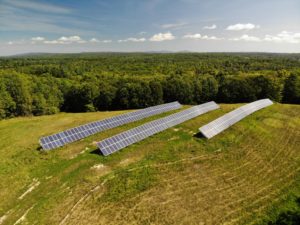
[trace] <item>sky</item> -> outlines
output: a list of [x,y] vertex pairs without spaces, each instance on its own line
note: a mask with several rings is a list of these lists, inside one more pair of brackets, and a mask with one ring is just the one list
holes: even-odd
[[46,0],[0,0],[0,56],[37,52],[65,53],[80,52],[99,52],[103,51],[124,52],[155,51],[178,51],[211,52],[300,52],[300,0]]

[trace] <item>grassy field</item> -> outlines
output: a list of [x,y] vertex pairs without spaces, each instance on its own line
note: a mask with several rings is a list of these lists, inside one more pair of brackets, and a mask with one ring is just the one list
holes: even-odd
[[95,142],[148,121],[170,114],[166,113],[103,132],[51,152],[40,152],[38,140],[41,136],[54,133],[73,126],[123,113],[125,111],[72,114],[61,113],[56,115],[27,118],[18,118],[0,121],[0,224],[180,224],[258,224],[278,206],[283,205],[290,192],[299,192],[300,146],[300,106],[275,104],[250,116],[209,141],[196,135],[199,127],[233,109],[238,108],[238,104],[226,105],[217,110],[196,118],[144,140],[108,157],[101,156],[95,146]]

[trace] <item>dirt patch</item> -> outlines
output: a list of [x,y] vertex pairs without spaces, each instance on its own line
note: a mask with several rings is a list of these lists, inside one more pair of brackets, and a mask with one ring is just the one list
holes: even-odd
[[17,198],[20,200],[22,200],[25,196],[31,192],[37,187],[40,185],[40,182],[36,179],[35,178],[29,187],[22,195]]
[[12,209],[10,210],[2,216],[0,218],[0,225],[4,222],[11,213],[13,210]]
[[170,141],[177,140],[180,138],[177,136],[170,138],[166,141]]
[[26,217],[30,210],[32,210],[34,206],[30,207],[17,221],[13,224],[16,225],[22,223],[25,219],[26,221]]
[[105,168],[106,166],[103,164],[96,164],[90,168],[96,170],[101,170]]

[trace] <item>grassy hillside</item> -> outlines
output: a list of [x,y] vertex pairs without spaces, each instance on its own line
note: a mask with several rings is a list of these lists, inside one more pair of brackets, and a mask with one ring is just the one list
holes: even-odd
[[167,113],[107,131],[50,152],[40,152],[38,138],[73,126],[123,113],[125,111],[70,114],[61,113],[56,115],[27,118],[18,118],[0,121],[0,224],[164,224],[231,224],[260,223],[265,217],[283,204],[289,194],[299,192],[300,144],[300,106],[276,104],[250,116],[221,134],[208,141],[195,135],[199,127],[240,105],[221,105],[221,109],[198,117],[129,147],[108,157],[101,156],[93,143],[115,134],[156,118],[171,114]]

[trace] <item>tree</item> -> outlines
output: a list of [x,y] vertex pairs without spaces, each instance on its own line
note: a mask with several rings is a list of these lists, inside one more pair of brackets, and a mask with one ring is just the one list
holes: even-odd
[[162,104],[163,102],[163,89],[161,83],[158,81],[151,81],[149,82],[149,86],[151,93],[151,98],[150,105],[155,105]]
[[257,99],[269,98],[275,101],[280,102],[282,98],[282,85],[280,82],[280,80],[275,78],[276,77],[272,77],[264,75],[259,75],[261,76],[258,76],[251,78],[252,84],[252,88],[256,91],[256,95]]
[[24,75],[17,73],[12,73],[8,74],[4,74],[6,91],[8,92],[15,103],[15,107],[14,114],[16,116],[23,116],[30,115],[32,111],[32,99],[28,80],[25,75]]
[[34,115],[54,114],[60,111],[60,108],[63,102],[63,95],[59,88],[59,87],[55,79],[51,77],[43,77],[39,78],[37,77],[33,77],[31,81],[33,87],[32,90],[33,101],[32,102],[32,111]]
[[4,80],[0,80],[0,119],[1,119],[13,116],[16,109],[16,104],[13,100],[9,93],[6,90],[5,85],[3,81]]
[[236,103],[245,102],[249,102],[255,100],[256,100],[255,92],[249,83],[243,78],[228,78],[223,81],[223,82],[219,89],[218,96],[218,101],[223,102]]
[[124,109],[128,109],[130,105],[130,97],[128,89],[126,86],[122,86],[124,87],[120,87],[117,91],[116,96],[116,105],[114,105],[118,108]]
[[205,75],[195,79],[194,86],[194,93],[195,99],[194,99],[196,103],[202,103],[210,101],[215,99],[218,92],[218,83],[216,79],[213,76],[209,75]]
[[63,107],[66,111],[75,112],[95,111],[95,106],[94,108],[93,102],[96,97],[98,94],[98,88],[95,84],[86,82],[81,85],[73,85],[72,87],[67,94],[64,104],[64,107]]
[[95,98],[94,103],[95,107],[99,110],[108,110],[113,108],[113,102],[116,97],[117,88],[105,82],[104,82],[100,84],[99,89],[99,93],[97,97]]
[[292,74],[285,80],[283,94],[283,102],[287,103],[300,104],[300,75]]
[[193,86],[191,80],[187,79],[184,79],[182,76],[174,75],[168,78],[167,78],[164,84],[164,90],[163,88],[164,97],[164,101],[166,102],[179,101],[180,103],[187,104],[191,104],[193,101],[194,97],[193,92],[194,94]]

